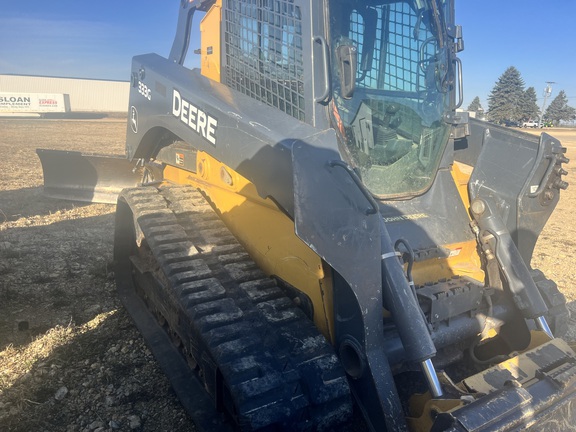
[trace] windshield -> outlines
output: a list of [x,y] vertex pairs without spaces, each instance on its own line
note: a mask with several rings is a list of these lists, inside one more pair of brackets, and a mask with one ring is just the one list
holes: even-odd
[[449,135],[449,125],[442,120],[448,108],[451,70],[445,33],[442,0],[366,0],[362,1],[330,0],[330,32],[333,72],[333,99],[330,114],[344,144],[342,151],[359,173],[364,183],[373,194],[384,197],[416,195],[425,191],[432,182]]

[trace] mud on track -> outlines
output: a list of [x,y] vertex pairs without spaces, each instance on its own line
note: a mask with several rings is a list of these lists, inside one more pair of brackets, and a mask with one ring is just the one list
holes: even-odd
[[[99,153],[124,153],[125,120],[0,120],[0,431],[72,431],[97,430],[189,431],[193,428],[136,330],[117,299],[111,269],[113,241],[114,206],[99,204],[79,204],[45,198],[41,195],[42,177],[41,165],[34,151],[37,147]],[[576,277],[574,273],[576,245],[576,130],[552,130],[568,147],[568,157],[575,161],[568,165],[568,181],[574,183],[563,195],[560,203],[539,241],[534,255],[533,264],[555,280],[570,302],[576,316]],[[572,321],[570,338],[576,341],[576,321]]]

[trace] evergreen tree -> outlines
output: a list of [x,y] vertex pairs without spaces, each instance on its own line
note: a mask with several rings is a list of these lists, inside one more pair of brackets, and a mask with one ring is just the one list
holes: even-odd
[[572,107],[568,106],[567,98],[563,89],[555,98],[550,104],[546,110],[545,117],[548,121],[552,121],[554,125],[558,125],[562,120],[571,120],[576,119],[576,109]]
[[522,117],[522,112],[520,108],[525,97],[524,86],[524,82],[519,72],[515,67],[511,66],[502,74],[496,83],[488,99],[488,116],[489,120],[498,123],[502,123],[506,121],[520,121]]
[[523,98],[521,102],[520,108],[521,114],[521,120],[534,120],[538,119],[540,114],[540,110],[537,104],[537,96],[534,87],[529,87],[524,93]]
[[467,111],[471,111],[475,112],[483,109],[481,105],[480,100],[478,96],[476,96],[470,104],[467,109]]

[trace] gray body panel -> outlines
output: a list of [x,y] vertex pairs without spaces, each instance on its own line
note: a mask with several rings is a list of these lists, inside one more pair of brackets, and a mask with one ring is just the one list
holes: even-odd
[[[314,141],[318,146],[337,149],[335,134],[331,131],[322,133],[313,127],[294,118],[202,76],[198,70],[190,71],[155,54],[134,57],[133,70],[145,70],[145,85],[151,89],[151,100],[147,99],[138,92],[138,84],[132,86],[130,93],[131,109],[136,107],[138,118],[137,133],[128,124],[126,152],[129,159],[153,157],[158,151],[158,143],[168,145],[172,141],[162,141],[168,131],[197,150],[204,151],[235,170],[255,184],[261,197],[272,197],[284,210],[293,216],[293,203],[291,156],[291,149],[294,143],[300,141],[308,142]],[[174,89],[185,100],[217,121],[213,144],[174,114]]]

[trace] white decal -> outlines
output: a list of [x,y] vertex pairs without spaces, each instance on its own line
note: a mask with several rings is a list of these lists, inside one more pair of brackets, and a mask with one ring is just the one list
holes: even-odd
[[462,249],[463,248],[459,248],[451,250],[450,249],[449,256],[450,257],[454,257],[459,255]]
[[173,92],[173,99],[172,114],[197,133],[214,145],[216,145],[216,139],[215,134],[217,127],[217,120],[206,113],[182,97],[178,91],[174,89]]
[[137,133],[138,129],[138,113],[135,107],[131,106],[130,120],[130,124],[131,128],[134,133]]
[[151,99],[151,89],[147,87],[147,85],[140,81],[138,81],[138,92],[150,101]]
[[419,214],[412,214],[393,216],[387,217],[383,217],[383,219],[385,223],[389,223],[405,221],[422,219],[430,217],[426,214],[422,213],[417,213]]

